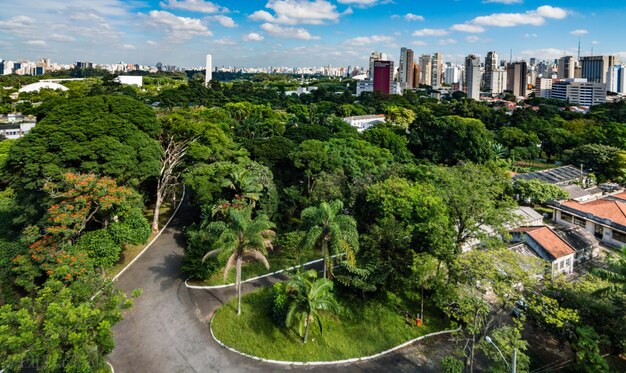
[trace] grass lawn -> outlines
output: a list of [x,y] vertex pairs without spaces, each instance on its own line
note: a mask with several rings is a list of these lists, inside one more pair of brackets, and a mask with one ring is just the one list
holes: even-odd
[[[270,266],[269,270],[261,263],[257,261],[242,264],[242,280],[244,280],[280,270],[292,267],[298,264],[298,259],[294,253],[283,250],[268,251],[268,259]],[[190,280],[189,285],[206,286],[224,285],[224,273],[222,269],[204,281],[200,280]],[[312,252],[301,255],[300,261],[304,263],[321,258],[321,254],[317,252]],[[236,270],[233,268],[230,272],[227,279],[226,284],[235,283]]]
[[[105,270],[106,276],[110,278],[113,277],[132,261],[146,246],[156,235],[156,233],[151,233],[149,237],[145,243],[137,245],[124,245],[118,262],[112,267]],[[166,202],[161,205],[159,216],[159,229],[162,229],[171,216],[174,210],[170,202]],[[144,210],[144,215],[150,224],[152,223],[153,214],[154,208]]]
[[[348,306],[353,317],[348,318],[327,314],[323,316],[323,334],[320,333],[317,323],[311,326],[309,339],[305,345],[295,330],[277,326],[272,317],[272,288],[264,288],[242,297],[242,312],[240,316],[236,315],[236,297],[217,310],[212,322],[212,328],[216,337],[228,346],[245,353],[264,358],[287,361],[329,361],[368,356],[389,349],[414,338],[430,333],[450,328],[449,322],[440,313],[429,306],[425,308],[426,322],[418,328],[409,324],[402,313],[395,309],[387,299],[367,299],[355,298],[350,301],[343,299],[343,307]],[[415,314],[419,309],[419,305],[414,305],[410,313]]]

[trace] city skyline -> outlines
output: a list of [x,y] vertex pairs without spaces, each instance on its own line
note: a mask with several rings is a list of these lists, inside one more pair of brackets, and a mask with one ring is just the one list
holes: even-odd
[[495,50],[506,60],[512,48],[514,60],[531,58],[554,59],[567,55],[576,56],[579,36],[582,44],[581,55],[613,55],[626,60],[626,46],[620,44],[620,21],[626,14],[626,7],[613,4],[590,4],[581,0],[570,1],[494,0],[440,0],[436,4],[402,0],[289,0],[249,1],[155,0],[126,2],[119,0],[67,0],[63,1],[41,1],[35,6],[19,3],[4,8],[0,24],[0,58],[17,59],[36,59],[47,57],[62,63],[89,60],[97,63],[126,62],[153,65],[158,61],[179,66],[203,66],[207,52],[213,55],[213,66],[283,66],[366,65],[370,52],[375,50],[387,53],[393,61],[399,62],[399,49],[404,46],[414,50],[416,56],[440,51],[446,61],[462,64],[466,55],[473,54],[484,57],[488,51]]

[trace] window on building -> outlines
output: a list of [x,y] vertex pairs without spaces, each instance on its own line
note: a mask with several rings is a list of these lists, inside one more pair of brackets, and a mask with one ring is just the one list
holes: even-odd
[[561,271],[564,267],[564,261],[560,261],[559,265],[559,269],[561,269]]
[[562,212],[561,213],[561,220],[568,222],[572,222],[573,216],[569,214]]
[[586,227],[586,221],[577,217],[574,216],[572,221],[574,225],[580,226],[584,228]]
[[626,243],[626,234],[620,232],[614,231],[612,233],[613,240],[614,239],[618,241]]
[[571,262],[571,258],[567,258],[569,259],[566,259],[565,263],[565,267],[568,268],[570,267]]

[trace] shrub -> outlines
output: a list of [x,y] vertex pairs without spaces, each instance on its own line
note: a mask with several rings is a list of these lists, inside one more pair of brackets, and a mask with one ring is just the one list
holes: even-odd
[[77,241],[75,247],[80,250],[86,252],[89,257],[93,259],[96,266],[100,266],[106,268],[113,266],[118,261],[121,250],[120,245],[116,242],[108,231],[103,229],[92,231],[83,234]]
[[120,245],[127,244],[133,244],[135,245],[145,243],[151,233],[150,225],[144,216],[140,208],[134,207],[118,215],[118,220],[112,223],[108,228],[114,241]]
[[442,359],[440,363],[441,367],[443,373],[462,373],[464,368],[464,363],[460,360],[452,356],[447,356]]
[[288,310],[289,302],[289,298],[286,287],[284,283],[276,283],[273,287],[273,320],[280,326],[285,326],[285,322]]

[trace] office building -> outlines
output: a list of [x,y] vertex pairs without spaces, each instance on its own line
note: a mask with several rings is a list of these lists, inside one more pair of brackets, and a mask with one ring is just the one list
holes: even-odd
[[205,86],[208,86],[210,81],[212,80],[212,55],[207,53],[206,57],[205,74]]
[[461,69],[457,66],[448,66],[445,68],[444,77],[444,83],[448,85],[451,85],[459,83],[461,79]]
[[558,62],[557,79],[568,79],[575,78],[575,72],[576,64],[575,60],[573,56],[564,56],[559,59]]
[[379,60],[374,62],[373,87],[373,91],[382,93],[387,95],[393,93],[393,86],[394,65],[393,61],[385,61]]
[[420,80],[419,83],[423,85],[431,85],[432,64],[432,60],[430,55],[421,55],[419,59]]
[[621,94],[626,94],[626,65],[616,65],[609,68],[609,70],[607,79],[608,83],[608,91]]
[[587,82],[603,83],[607,83],[607,74],[610,68],[616,64],[616,60],[615,56],[587,56],[585,57],[581,57],[581,75],[583,79],[587,79]]
[[387,56],[385,53],[379,52],[372,52],[369,59],[369,64],[368,77],[373,80],[374,70],[374,62],[376,61],[383,60],[387,60]]
[[488,90],[490,87],[490,83],[492,80],[492,72],[498,68],[498,54],[494,51],[489,51],[485,59],[484,85]]
[[401,50],[399,66],[399,75],[398,80],[403,90],[413,88],[413,78],[414,54],[413,50],[403,47],[402,46]]
[[574,78],[553,82],[550,97],[551,98],[567,101],[571,104],[585,106],[591,106],[606,103],[606,84],[595,82],[589,82],[585,79],[577,79]]
[[474,55],[470,55],[465,58],[465,82],[467,97],[476,100],[480,100],[480,84],[481,80],[480,63],[480,59]]
[[552,88],[553,80],[548,78],[537,78],[535,82],[535,96],[538,97],[548,98],[550,97]]
[[527,63],[524,61],[518,61],[520,62],[510,63],[507,66],[507,91],[509,91],[514,95],[520,97],[525,97],[527,93],[527,76],[528,72]]

